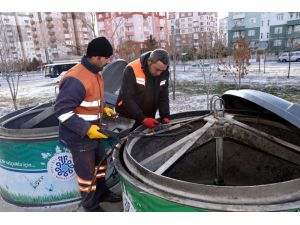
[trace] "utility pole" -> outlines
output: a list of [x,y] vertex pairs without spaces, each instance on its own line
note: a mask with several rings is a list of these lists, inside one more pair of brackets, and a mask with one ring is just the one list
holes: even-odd
[[175,90],[176,74],[176,33],[175,29],[177,21],[176,19],[175,21],[175,26],[172,26],[173,30],[172,28],[172,39],[173,51],[172,49],[173,53],[173,83],[172,87],[173,91],[173,100],[175,100]]

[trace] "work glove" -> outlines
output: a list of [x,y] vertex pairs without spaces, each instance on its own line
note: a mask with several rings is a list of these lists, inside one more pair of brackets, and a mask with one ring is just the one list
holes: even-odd
[[102,138],[107,139],[108,137],[102,133],[100,131],[100,127],[96,125],[91,125],[91,126],[88,131],[87,134],[87,136],[91,139],[98,139]]
[[145,118],[142,123],[143,123],[144,126],[151,129],[156,127],[159,123],[158,121],[152,118]]
[[162,123],[165,124],[169,123],[170,121],[171,120],[167,117],[165,117],[162,119]]
[[106,115],[109,117],[110,117],[114,114],[115,114],[113,109],[112,109],[108,107],[104,107],[103,111],[105,114]]

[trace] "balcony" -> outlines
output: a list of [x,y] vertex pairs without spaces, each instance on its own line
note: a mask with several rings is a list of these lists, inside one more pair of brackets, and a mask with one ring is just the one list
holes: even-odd
[[50,16],[48,16],[45,18],[47,22],[50,22],[54,19]]
[[123,25],[126,27],[133,27],[133,23],[131,22],[127,22]]
[[69,23],[65,22],[63,23],[63,27],[67,29],[68,28],[68,24]]
[[55,44],[51,44],[50,47],[53,48],[57,48],[57,45]]
[[245,13],[233,13],[233,19],[240,19],[245,18]]
[[232,30],[235,31],[240,31],[245,30],[245,26],[236,26],[236,25],[232,27]]
[[67,15],[62,15],[62,17],[61,17],[63,21],[67,21],[68,18]]
[[52,37],[54,36],[50,37],[50,39],[49,39],[51,43],[55,43],[56,41],[56,37]]
[[47,26],[48,29],[51,29],[55,26],[51,23],[48,23]]
[[134,32],[132,31],[126,31],[125,34],[127,36],[134,36]]
[[48,31],[48,35],[53,36],[55,35],[55,32],[53,31]]
[[300,19],[296,20],[291,20],[287,21],[287,25],[300,25]]

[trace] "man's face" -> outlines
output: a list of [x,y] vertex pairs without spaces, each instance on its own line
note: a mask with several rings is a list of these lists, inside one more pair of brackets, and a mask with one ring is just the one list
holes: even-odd
[[102,68],[106,65],[111,62],[111,58],[110,57],[96,56],[94,61],[95,65],[96,66],[100,68]]
[[148,60],[148,65],[149,71],[152,76],[158,76],[167,69],[168,66],[164,64],[160,61],[158,61],[155,63],[154,63],[150,60]]

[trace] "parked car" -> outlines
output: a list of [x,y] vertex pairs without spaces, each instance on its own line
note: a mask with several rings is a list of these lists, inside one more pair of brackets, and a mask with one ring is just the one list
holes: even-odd
[[278,60],[281,62],[288,62],[289,60],[292,61],[300,62],[300,51],[296,51],[294,52],[290,52],[290,59],[289,57],[289,53],[287,52],[282,53],[279,57]]

